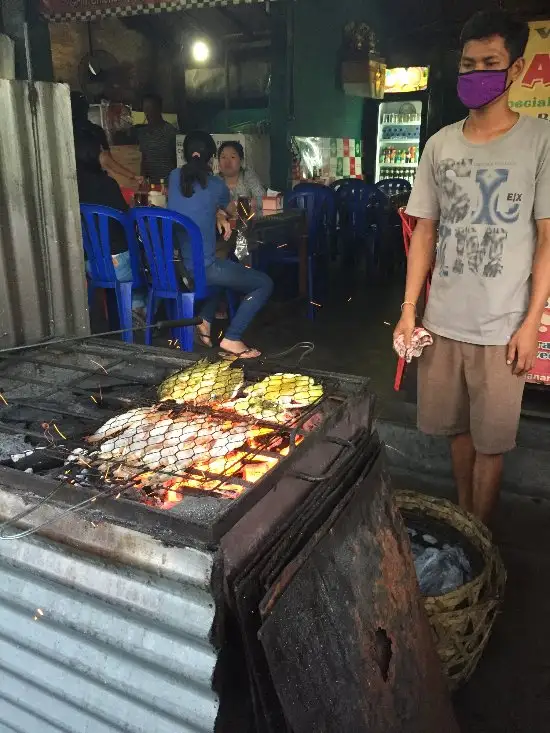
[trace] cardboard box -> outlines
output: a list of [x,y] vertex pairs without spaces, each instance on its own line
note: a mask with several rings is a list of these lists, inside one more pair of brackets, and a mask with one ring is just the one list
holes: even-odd
[[[139,176],[141,171],[141,153],[137,145],[125,145],[121,146],[111,146],[111,152],[114,160],[129,169],[134,175]],[[123,176],[115,175],[111,173],[112,176],[117,182],[121,188],[136,188],[136,184],[133,180]]]
[[264,213],[267,212],[279,211],[283,209],[283,198],[282,194],[277,196],[264,196],[262,200],[262,208]]

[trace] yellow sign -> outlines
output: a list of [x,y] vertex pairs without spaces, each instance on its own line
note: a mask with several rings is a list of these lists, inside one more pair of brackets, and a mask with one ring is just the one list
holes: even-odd
[[385,93],[392,93],[417,92],[427,89],[428,79],[429,67],[396,67],[396,68],[386,68]]
[[544,119],[550,120],[550,20],[531,22],[529,40],[525,56],[526,66],[523,76],[513,85],[510,95],[510,105],[517,111]]

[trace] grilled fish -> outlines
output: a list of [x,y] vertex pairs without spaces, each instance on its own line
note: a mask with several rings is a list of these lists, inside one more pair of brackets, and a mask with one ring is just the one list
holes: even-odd
[[292,420],[294,416],[291,410],[265,399],[246,396],[224,406],[235,410],[238,415],[253,417],[257,419],[284,424]]
[[158,388],[158,397],[161,402],[171,400],[180,404],[188,402],[199,404],[214,402],[222,402],[232,398],[238,393],[244,383],[244,374],[242,368],[232,368],[230,362],[222,361],[211,363],[206,360],[202,360],[192,367],[174,374],[166,379]]
[[142,407],[133,409],[121,415],[117,415],[109,420],[94,434],[86,439],[89,443],[96,443],[119,433],[128,426],[128,424],[134,422],[138,424],[148,416],[151,412],[151,407]]
[[259,382],[249,386],[243,391],[251,399],[266,401],[290,409],[306,407],[315,403],[324,395],[323,387],[315,382],[312,378],[304,375],[285,373],[277,373],[266,378]]
[[[104,440],[98,450],[89,456],[103,473],[113,461],[117,463],[116,476],[120,478],[128,478],[142,472],[148,472],[148,484],[165,481],[171,476],[180,474],[193,464],[207,459],[220,458],[241,446],[258,431],[246,422],[234,422],[205,415],[192,415],[185,413],[175,416],[171,413],[150,408],[148,412],[137,415],[135,410],[117,417],[119,429],[115,435],[113,421],[107,421],[112,424],[105,430],[107,423],[91,438],[97,441]],[[127,417],[125,425],[121,423]],[[107,432],[111,436],[105,439]]]

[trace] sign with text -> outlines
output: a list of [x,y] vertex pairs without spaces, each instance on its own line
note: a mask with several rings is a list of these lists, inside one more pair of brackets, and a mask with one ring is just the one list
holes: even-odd
[[[511,107],[518,112],[545,119],[550,123],[550,20],[531,22],[529,40],[525,55],[526,65],[523,75],[512,87],[510,97]],[[528,382],[545,384],[550,386],[550,299],[541,322],[537,357],[534,368],[527,377]]]
[[246,3],[262,2],[264,0],[40,0],[40,11],[49,21],[89,20],[95,18],[114,16],[123,16],[173,11],[206,7],[228,6]]
[[550,298],[544,313],[539,331],[539,340],[537,358],[534,367],[527,377],[527,381],[533,383],[541,383],[550,386]]
[[513,109],[521,113],[538,117],[550,121],[550,20],[531,22],[529,40],[525,56],[526,62],[526,67],[522,76],[512,87],[510,95],[510,104]]

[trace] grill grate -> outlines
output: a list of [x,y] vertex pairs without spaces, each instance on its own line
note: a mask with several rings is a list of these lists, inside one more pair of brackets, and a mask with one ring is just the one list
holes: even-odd
[[[134,499],[155,507],[170,508],[187,495],[208,495],[234,500],[264,478],[276,466],[287,460],[306,436],[316,431],[344,400],[337,379],[312,377],[305,374],[278,374],[264,367],[235,367],[226,362],[186,362],[174,357],[172,368],[165,360],[147,358],[142,369],[138,360],[139,348],[121,349],[78,345],[46,347],[20,357],[4,356],[0,364],[0,431],[24,438],[32,455],[19,456],[18,467],[42,465],[40,472],[58,481],[58,487],[74,484],[94,492],[84,503],[75,491],[75,507],[81,508],[101,497]],[[46,498],[50,502],[55,491]]]

